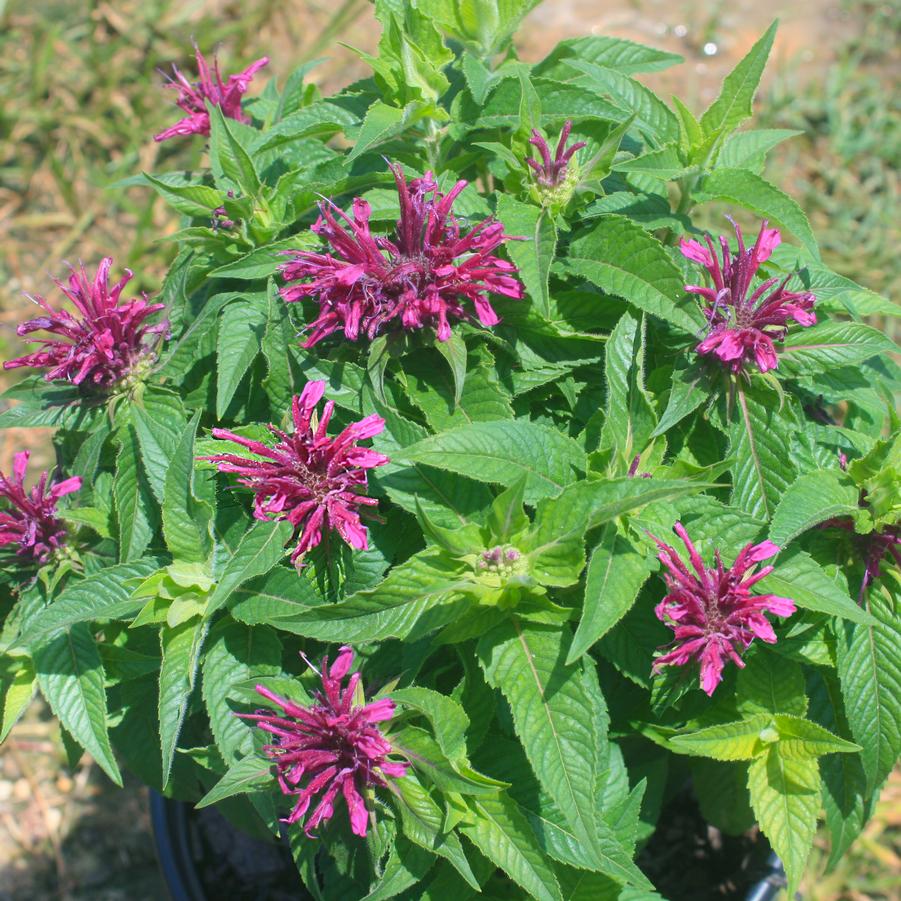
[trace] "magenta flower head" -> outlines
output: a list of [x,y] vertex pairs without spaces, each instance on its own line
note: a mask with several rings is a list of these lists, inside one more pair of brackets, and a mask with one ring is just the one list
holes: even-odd
[[528,158],[524,161],[532,168],[535,174],[535,179],[539,186],[546,189],[557,189],[565,183],[569,170],[569,164],[576,152],[586,146],[586,142],[580,140],[567,148],[566,146],[572,127],[572,121],[567,121],[562,129],[553,159],[546,140],[537,129],[533,129],[529,143],[533,144],[538,150],[541,157],[541,163],[532,158]]
[[411,331],[434,325],[439,340],[447,341],[451,333],[449,320],[472,318],[464,302],[472,303],[480,324],[491,327],[500,321],[486,296],[490,293],[521,299],[525,290],[515,277],[516,267],[492,253],[508,238],[499,222],[488,218],[463,235],[451,207],[468,182],[460,180],[447,195],[441,194],[431,173],[407,182],[401,166],[391,165],[400,201],[400,217],[393,238],[372,236],[369,224],[371,206],[361,198],[354,199],[352,217],[329,202],[320,204],[320,215],[312,229],[330,245],[330,252],[287,251],[292,260],[279,268],[289,283],[279,292],[288,303],[315,296],[321,310],[304,345],[308,348],[340,329],[348,340],[356,341],[362,331],[370,340],[391,326]]
[[227,83],[223,82],[215,56],[211,68],[195,43],[194,47],[198,71],[199,81],[192,83],[173,65],[173,77],[166,86],[175,88],[179,94],[176,103],[187,115],[169,128],[154,136],[155,141],[160,142],[173,137],[198,134],[210,135],[210,122],[205,101],[218,106],[224,116],[246,124],[251,121],[241,109],[241,97],[246,92],[255,73],[269,63],[268,57],[262,57],[239,74],[230,76]]
[[354,655],[351,647],[343,646],[330,668],[327,655],[322,662],[321,676],[323,691],[315,693],[313,706],[304,707],[277,695],[258,684],[255,691],[282,709],[283,715],[264,710],[244,717],[275,737],[263,750],[277,765],[279,783],[283,793],[297,798],[293,811],[284,821],[290,824],[302,821],[315,795],[320,799],[303,827],[307,835],[333,816],[335,801],[339,794],[344,796],[353,833],[365,838],[369,819],[365,795],[378,786],[386,787],[388,778],[400,778],[407,774],[407,764],[388,759],[394,750],[377,725],[394,717],[395,705],[389,698],[366,704],[359,686],[361,673],[353,672],[345,688],[343,682],[352,665]]
[[655,609],[656,616],[674,631],[673,649],[655,659],[653,671],[671,665],[683,665],[692,660],[700,661],[700,686],[710,697],[721,680],[725,659],[730,659],[740,667],[745,666],[741,656],[756,637],[773,644],[776,636],[770,623],[763,614],[767,611],[782,617],[790,616],[796,609],[793,600],[773,595],[752,595],[749,589],[774,569],[769,565],[750,575],[756,564],[777,554],[780,548],[768,541],[744,547],[730,568],[724,568],[717,550],[714,568],[705,565],[681,523],[676,522],[674,530],[686,546],[693,571],[688,569],[674,549],[652,536],[660,551],[658,557],[665,567],[663,576],[669,591]]
[[23,450],[14,456],[12,479],[0,472],[0,497],[7,502],[0,510],[0,547],[16,546],[15,554],[42,565],[49,561],[54,552],[63,547],[66,535],[65,526],[56,514],[58,500],[63,496],[79,490],[82,483],[80,478],[73,477],[48,487],[49,475],[44,471],[29,492],[23,487],[30,453]]
[[773,341],[784,339],[790,319],[804,326],[814,325],[816,317],[812,311],[816,298],[811,292],[787,292],[786,286],[791,277],[769,279],[762,282],[751,292],[752,281],[761,264],[768,259],[781,240],[778,229],[768,229],[765,220],[756,241],[751,249],[745,248],[741,229],[733,222],[739,250],[732,255],[725,237],[720,237],[722,263],[718,259],[711,236],[705,236],[706,247],[694,240],[681,239],[680,250],[686,258],[705,267],[711,276],[713,288],[686,284],[685,291],[702,296],[708,302],[704,313],[708,322],[708,334],[695,348],[700,355],[714,355],[734,373],[738,373],[754,361],[761,372],[777,368],[778,362]]
[[108,257],[102,260],[92,282],[83,265],[77,270],[72,266],[67,285],[55,279],[56,284],[76,308],[81,318],[74,317],[67,311],[53,309],[45,299],[39,296],[32,298],[47,314],[18,325],[17,334],[23,336],[43,330],[58,337],[35,340],[42,346],[31,354],[4,363],[4,368],[32,367],[50,370],[45,375],[46,381],[61,380],[103,388],[110,387],[132,374],[139,364],[154,360],[158,338],[169,330],[167,321],[148,326],[145,320],[164,308],[164,304],[148,304],[146,295],[120,303],[120,294],[134,275],[128,268],[118,283],[109,287],[109,275],[112,259]]
[[368,548],[367,531],[361,522],[360,513],[379,502],[360,492],[367,487],[367,470],[389,463],[388,457],[355,443],[381,433],[385,421],[375,414],[349,425],[335,438],[328,437],[326,430],[334,409],[334,401],[328,401],[317,424],[313,412],[324,394],[325,381],[307,382],[300,396],[294,398],[292,407],[294,431],[290,436],[270,424],[269,429],[278,440],[274,448],[223,429],[213,429],[212,436],[239,444],[261,459],[250,459],[229,453],[200,458],[216,463],[220,471],[240,475],[239,482],[255,492],[254,514],[257,519],[287,520],[302,534],[291,558],[293,562],[322,541],[323,535],[334,529],[349,546],[364,550]]

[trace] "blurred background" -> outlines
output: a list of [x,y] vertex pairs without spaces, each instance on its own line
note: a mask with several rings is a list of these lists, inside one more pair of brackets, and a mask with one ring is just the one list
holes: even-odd
[[[178,226],[173,214],[147,189],[114,187],[118,181],[140,172],[187,168],[200,162],[202,141],[153,142],[151,136],[179,117],[158,70],[174,63],[193,78],[192,37],[206,53],[218,47],[223,73],[233,73],[265,53],[272,61],[251,89],[252,94],[272,75],[281,81],[304,60],[328,57],[310,76],[327,92],[367,74],[366,66],[338,40],[372,52],[379,36],[367,0],[9,0],[0,2],[0,360],[24,352],[13,331],[31,306],[22,292],[59,296],[49,277],[64,273],[62,260],[96,265],[105,254],[135,271],[137,289],[156,290],[176,249],[165,240]],[[901,147],[901,2],[889,0],[546,0],[526,20],[515,42],[523,60],[537,61],[561,39],[592,33],[624,37],[680,53],[686,63],[642,79],[665,97],[675,93],[698,114],[716,95],[722,78],[777,16],[782,24],[757,103],[756,127],[797,129],[805,133],[773,151],[767,177],[793,195],[806,211],[820,242],[825,262],[838,272],[891,297],[901,275],[898,205]],[[0,901],[59,898],[105,901],[163,899],[142,794],[114,789],[86,756],[71,769],[55,726],[38,710],[33,710],[0,751]],[[895,773],[873,822],[834,874],[823,875],[825,840],[819,841],[804,894],[806,901],[901,900],[901,778]],[[0,470],[9,470],[14,451],[30,446],[39,458],[47,437],[37,430],[0,433]]]

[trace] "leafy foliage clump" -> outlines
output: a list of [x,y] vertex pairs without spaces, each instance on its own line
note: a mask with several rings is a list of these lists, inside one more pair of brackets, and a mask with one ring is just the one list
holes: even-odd
[[[633,76],[679,63],[678,57],[618,38],[567,39],[532,67],[517,59],[510,36],[532,3],[376,2],[383,31],[371,76],[325,98],[304,81],[308,66],[226,108],[214,90],[195,111],[209,131],[206,168],[140,176],[183,217],[178,254],[153,304],[108,296],[106,277],[79,285],[78,317],[56,311],[19,334],[53,326],[39,353],[14,362],[40,371],[11,388],[0,427],[53,427],[60,473],[30,500],[17,469],[0,516],[0,736],[5,737],[38,689],[66,731],[118,783],[121,763],[170,796],[222,807],[242,825],[286,833],[305,884],[317,899],[438,897],[635,898],[653,889],[634,861],[670,788],[693,776],[706,818],[726,832],[756,820],[798,885],[823,811],[836,861],[860,832],[901,749],[901,623],[898,618],[901,433],[892,398],[901,383],[893,342],[863,320],[896,313],[886,300],[826,268],[802,207],[760,175],[775,133],[744,126],[774,37],[773,27],[749,50],[703,115],[662,101]],[[691,219],[696,208],[723,203],[766,220],[752,246],[736,235],[706,242]],[[110,377],[77,380],[43,363],[63,354]],[[29,557],[17,548],[48,524],[54,538]],[[142,331],[124,327],[139,302]],[[734,790],[710,791],[712,771]],[[674,527],[687,551],[669,546]]]

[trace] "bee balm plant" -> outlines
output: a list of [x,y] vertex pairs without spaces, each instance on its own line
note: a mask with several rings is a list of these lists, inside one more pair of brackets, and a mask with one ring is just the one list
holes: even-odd
[[0,477],[0,737],[40,693],[72,740],[118,783],[124,766],[160,792],[202,805],[219,803],[236,824],[287,842],[315,899],[468,897],[625,899],[648,895],[661,879],[643,852],[676,791],[722,833],[757,827],[784,864],[791,894],[801,881],[817,828],[825,829],[834,863],[858,836],[901,749],[901,620],[898,612],[901,442],[891,397],[901,384],[894,343],[867,321],[892,309],[879,297],[828,269],[800,204],[761,174],[774,136],[751,125],[752,99],[775,35],[773,27],[749,50],[706,111],[657,99],[640,76],[681,62],[677,56],[608,36],[565,40],[537,63],[518,60],[511,36],[533,2],[483,3],[475,19],[457,1],[374,4],[383,31],[370,76],[328,97],[297,75],[262,85],[265,56],[225,81],[197,49],[198,81],[175,70],[181,120],[155,138],[203,145],[205,168],[142,176],[183,218],[178,255],[157,296],[128,297],[129,272],[110,287],[111,259],[73,269],[59,303],[37,298],[38,316],[17,328],[23,349],[4,365],[22,377],[7,393],[0,428],[53,428],[53,471],[29,474],[25,450]]

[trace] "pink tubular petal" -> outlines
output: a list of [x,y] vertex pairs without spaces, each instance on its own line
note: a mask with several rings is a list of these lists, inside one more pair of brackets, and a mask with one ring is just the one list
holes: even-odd
[[697,241],[692,239],[681,238],[679,248],[683,256],[692,261],[707,267],[712,267],[713,263],[713,258],[711,252]]
[[329,676],[333,679],[342,680],[349,671],[354,659],[354,653],[351,647],[347,645],[343,645],[339,650],[339,653],[329,670]]
[[14,455],[13,468],[13,478],[21,485],[24,481],[30,456],[30,451],[25,450],[19,452]]
[[759,603],[766,602],[766,609],[775,615],[782,617],[787,617],[795,613],[797,609],[795,602],[791,599],[773,595],[763,595],[754,599]]
[[364,800],[357,790],[352,778],[347,778],[343,784],[343,793],[348,809],[352,832],[361,837],[366,837],[369,817]]
[[764,541],[750,548],[746,558],[749,563],[756,563],[769,558],[779,553],[781,547],[768,540]]
[[373,723],[387,721],[393,718],[395,711],[395,705],[393,701],[389,699],[383,699],[366,705],[363,709],[364,714],[367,721]]
[[758,246],[757,259],[761,262],[766,261],[771,255],[773,251],[781,242],[781,236],[778,229],[767,229],[765,223],[763,224],[758,242]]
[[75,476],[55,484],[51,489],[50,493],[53,498],[57,499],[65,495],[76,492],[82,488],[82,478]]
[[702,689],[708,696],[712,695],[717,686],[721,682],[723,665],[722,652],[718,641],[710,641],[701,654],[700,684]]

